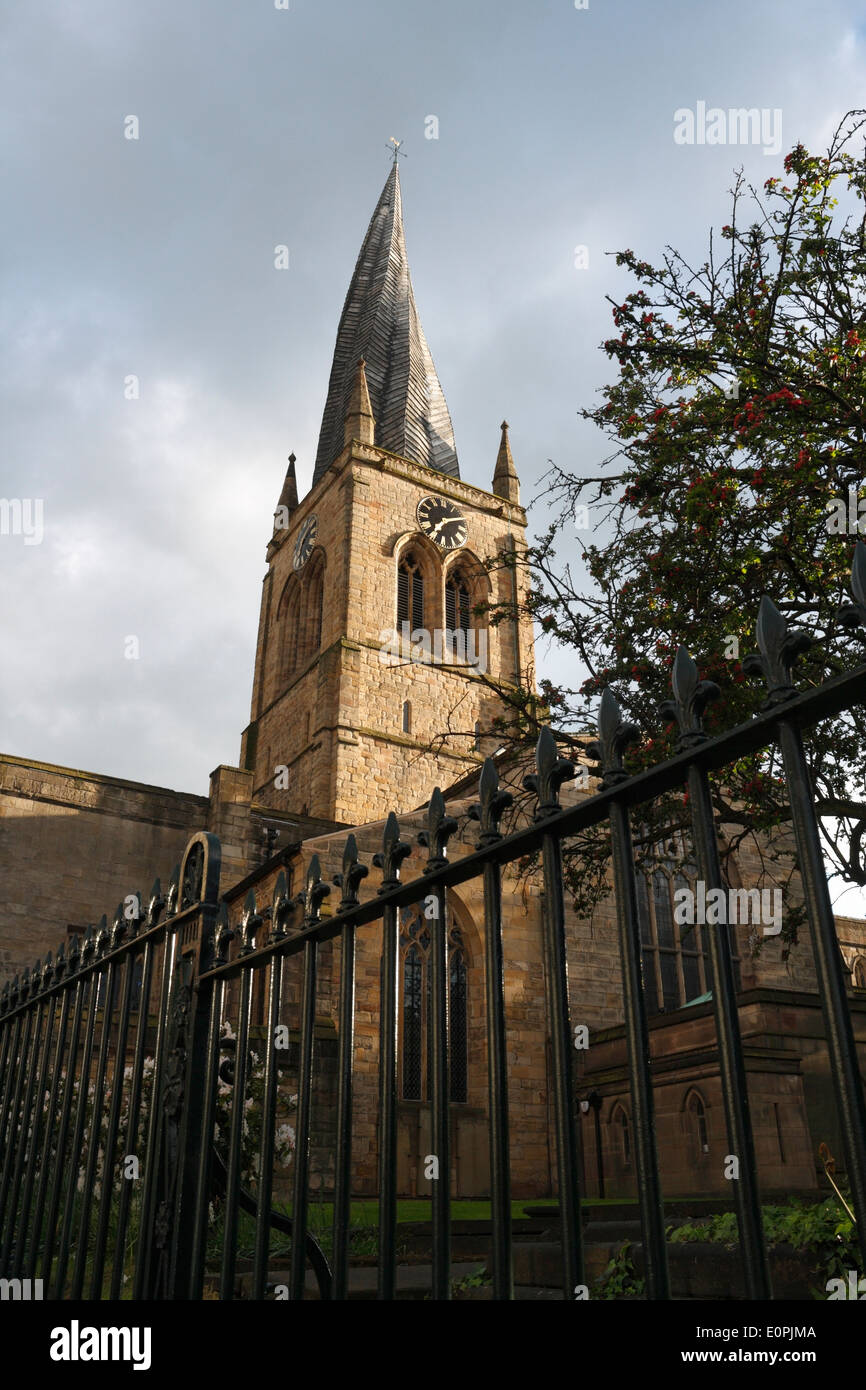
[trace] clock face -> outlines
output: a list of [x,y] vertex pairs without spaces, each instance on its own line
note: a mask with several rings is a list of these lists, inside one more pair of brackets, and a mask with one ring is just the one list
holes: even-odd
[[311,554],[317,537],[318,529],[317,515],[312,514],[304,522],[295,545],[293,556],[293,566],[296,571],[301,569]]
[[465,545],[468,537],[468,529],[466,521],[453,503],[446,499],[435,496],[427,496],[418,503],[416,514],[419,525],[424,534],[442,549],[448,551],[457,549]]

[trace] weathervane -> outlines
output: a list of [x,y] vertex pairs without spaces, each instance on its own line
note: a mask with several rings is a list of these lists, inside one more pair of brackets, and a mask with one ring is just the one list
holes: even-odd
[[398,156],[406,157],[406,155],[401,148],[403,141],[397,141],[395,137],[390,137],[390,145],[385,147],[390,149],[393,145],[393,161],[395,165],[397,162]]

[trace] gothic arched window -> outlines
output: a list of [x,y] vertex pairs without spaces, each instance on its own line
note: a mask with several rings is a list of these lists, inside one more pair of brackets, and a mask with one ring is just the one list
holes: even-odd
[[402,630],[402,623],[408,623],[411,631],[416,631],[424,628],[424,580],[420,560],[410,551],[400,561],[398,568],[397,599],[397,618],[398,630]]
[[855,961],[853,971],[853,983],[855,988],[866,989],[866,957],[862,956]]
[[277,622],[281,625],[280,644],[280,671],[281,683],[286,683],[292,678],[300,662],[299,644],[300,640],[302,594],[297,581],[293,578],[287,587],[286,594],[277,616]]
[[[430,1100],[430,1081],[429,1024],[431,1004],[430,931],[422,906],[414,905],[401,910],[401,978],[402,1096],[404,1100]],[[461,930],[452,915],[448,933],[449,987],[449,1050],[450,1101],[466,1102],[468,1093],[468,973],[466,952]]]
[[629,1116],[621,1104],[617,1104],[612,1112],[611,1121],[616,1146],[622,1163],[627,1166],[631,1164],[631,1148]]
[[[643,979],[647,1013],[651,1015],[676,1010],[706,994],[712,987],[710,962],[704,946],[706,928],[699,923],[692,925],[676,923],[674,915],[674,894],[681,889],[694,890],[694,866],[689,864],[685,843],[668,846],[670,857],[664,865],[636,875],[638,916],[641,934]],[[736,988],[740,988],[739,961],[735,929],[729,923],[728,930]]]
[[411,731],[411,702],[407,700],[402,703],[402,732],[408,735]]
[[452,632],[458,631],[467,634],[471,628],[471,605],[470,588],[465,576],[458,572],[450,575],[445,586],[445,627]]
[[686,1110],[689,1116],[693,1140],[697,1145],[698,1155],[709,1153],[708,1130],[705,1105],[703,1099],[698,1091],[693,1089],[689,1093],[686,1103]]
[[299,662],[305,662],[309,660],[318,652],[321,645],[324,593],[324,559],[321,551],[310,560],[304,586],[303,621],[299,644]]

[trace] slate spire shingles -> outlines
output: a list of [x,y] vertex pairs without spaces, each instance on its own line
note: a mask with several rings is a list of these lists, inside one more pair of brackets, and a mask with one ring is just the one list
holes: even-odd
[[366,377],[375,425],[375,443],[385,449],[451,475],[460,476],[449,412],[416,308],[404,241],[399,171],[394,162],[368,228],[348,290],[338,330],[313,479],[315,485],[344,447],[344,429],[360,359],[365,358]]

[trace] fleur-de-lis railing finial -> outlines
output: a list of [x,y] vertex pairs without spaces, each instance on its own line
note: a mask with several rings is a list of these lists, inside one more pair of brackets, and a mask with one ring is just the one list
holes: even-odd
[[103,957],[109,949],[110,943],[110,934],[107,920],[107,916],[103,914],[98,924],[96,936],[96,948],[98,957]]
[[536,794],[538,802],[535,814],[535,820],[541,820],[555,813],[560,809],[559,790],[562,784],[575,776],[576,766],[571,760],[560,757],[555,738],[550,728],[546,726],[541,730],[536,748],[536,773],[524,777],[523,786]]
[[623,755],[628,746],[639,738],[641,732],[636,724],[623,720],[621,709],[610,687],[606,687],[602,694],[598,720],[599,738],[588,745],[587,751],[591,757],[597,759],[600,765],[601,785],[603,791],[626,779],[628,775],[623,766]]
[[659,708],[659,713],[662,718],[675,720],[679,729],[678,750],[685,750],[706,740],[707,736],[702,724],[702,715],[707,705],[718,698],[720,694],[719,686],[713,681],[699,679],[698,667],[685,646],[680,644],[673,666],[672,675],[673,699],[664,701]]
[[46,955],[44,965],[42,981],[42,988],[47,989],[56,977],[57,979],[62,971],[61,946],[58,950],[57,961],[55,961],[50,950]]
[[65,943],[61,943],[58,948],[54,964],[54,970],[55,978],[60,980],[66,972],[67,966]]
[[866,544],[859,539],[854,550],[851,574],[851,588],[855,601],[844,604],[839,611],[839,621],[852,631],[861,626],[866,627]]
[[241,921],[241,931],[242,943],[239,954],[246,955],[255,950],[256,940],[256,935],[262,926],[263,920],[257,909],[255,891],[251,888],[246,895]]
[[178,909],[180,874],[180,863],[176,864],[172,873],[166,898],[165,909],[166,917],[171,917],[175,915]]
[[437,786],[431,796],[428,808],[427,827],[417,835],[418,844],[428,849],[428,858],[424,870],[425,875],[447,863],[447,843],[458,827],[457,821],[447,814],[443,794]]
[[136,892],[128,896],[132,899],[132,910],[131,915],[127,909],[128,898],[123,905],[126,931],[130,939],[135,938],[143,927],[144,921],[143,896],[141,892]]
[[270,934],[272,939],[283,939],[287,934],[287,923],[292,911],[292,902],[289,896],[287,879],[285,871],[281,868],[275,884],[271,909],[271,930]]
[[29,998],[31,986],[30,971],[29,967],[25,967],[22,973],[19,991],[22,1001]]
[[335,885],[342,888],[342,896],[338,908],[339,913],[345,911],[358,903],[358,891],[360,883],[369,873],[368,867],[360,862],[356,840],[354,834],[349,834],[344,850],[341,871],[332,878]]
[[147,909],[145,927],[151,929],[157,922],[166,903],[161,891],[160,880],[157,876],[152,887]]
[[89,964],[93,957],[96,949],[96,943],[92,924],[88,924],[85,929],[82,943],[81,944],[81,966],[83,967]]
[[216,925],[216,953],[217,963],[224,963],[228,961],[229,955],[229,945],[236,935],[230,924],[227,905],[224,900],[219,903]]
[[72,936],[69,943],[68,956],[68,969],[70,974],[76,973],[79,969],[81,965],[81,942],[77,933]]
[[791,679],[791,671],[795,660],[812,646],[812,638],[802,630],[789,630],[787,622],[770,598],[765,594],[760,601],[756,630],[759,652],[748,655],[743,662],[743,669],[747,674],[762,675],[767,685],[768,693],[764,706],[770,707],[790,699],[798,693]]
[[127,931],[127,921],[124,909],[124,902],[121,902],[117,907],[110,932],[110,946],[112,949],[120,944]]
[[400,879],[400,864],[411,852],[411,846],[400,839],[399,823],[394,812],[389,812],[383,832],[383,851],[373,856],[373,864],[382,870],[382,883],[378,891],[381,894],[397,886]]
[[505,811],[513,804],[513,795],[508,791],[501,788],[498,771],[493,758],[487,757],[484,762],[479,781],[479,802],[472,805],[468,813],[470,818],[479,822],[480,828],[479,843],[482,847],[501,839],[500,820]]
[[11,989],[8,980],[0,993],[0,1015],[4,1014],[8,1011]]
[[39,993],[42,986],[44,966],[42,960],[38,959],[32,968],[30,974],[30,983],[31,997]]
[[330,895],[330,886],[323,881],[320,860],[318,854],[313,854],[308,865],[305,883],[305,889],[299,896],[304,905],[304,925],[308,927],[313,925],[320,919],[321,905],[322,901]]

